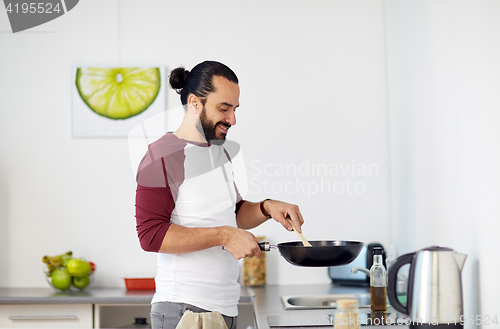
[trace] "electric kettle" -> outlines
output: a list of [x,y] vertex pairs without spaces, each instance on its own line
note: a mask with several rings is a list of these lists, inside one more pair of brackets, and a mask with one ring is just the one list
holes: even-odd
[[[409,316],[411,321],[410,328],[425,329],[427,326],[434,329],[451,328],[463,328],[463,319],[459,318],[463,315],[463,307],[461,274],[467,255],[456,252],[452,249],[438,246],[433,246],[418,251],[400,256],[391,265],[388,271],[388,293],[389,301],[394,309]],[[407,306],[403,305],[398,299],[396,294],[397,272],[404,264],[410,264],[407,292]]]

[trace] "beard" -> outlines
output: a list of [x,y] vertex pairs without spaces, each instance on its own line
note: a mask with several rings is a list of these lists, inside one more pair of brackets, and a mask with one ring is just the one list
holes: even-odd
[[226,139],[226,134],[222,134],[221,136],[217,136],[217,132],[216,131],[217,125],[221,125],[226,127],[230,127],[230,125],[220,121],[215,124],[206,117],[206,111],[204,106],[200,114],[200,123],[201,127],[198,127],[199,132],[204,134],[206,140],[212,144],[217,145],[223,145]]

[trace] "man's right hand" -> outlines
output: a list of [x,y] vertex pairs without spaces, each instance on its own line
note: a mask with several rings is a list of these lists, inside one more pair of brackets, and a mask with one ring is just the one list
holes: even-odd
[[171,224],[163,240],[160,252],[172,254],[176,254],[193,252],[217,246],[223,246],[225,250],[231,254],[234,258],[239,259],[247,257],[255,257],[260,258],[262,253],[258,245],[259,241],[254,235],[247,231],[234,227],[226,226],[203,228],[197,227],[189,228],[174,224]]
[[251,233],[245,230],[228,226],[223,226],[225,227],[221,227],[224,237],[223,241],[224,241],[223,245],[224,249],[232,255],[235,259],[239,259],[249,257],[253,257],[262,258],[262,252],[259,247],[258,244],[260,241]]

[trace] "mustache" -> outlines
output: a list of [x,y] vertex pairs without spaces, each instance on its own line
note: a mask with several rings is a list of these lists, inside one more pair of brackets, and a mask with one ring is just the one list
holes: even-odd
[[222,125],[228,128],[232,127],[231,126],[230,124],[221,122],[219,122],[215,125]]

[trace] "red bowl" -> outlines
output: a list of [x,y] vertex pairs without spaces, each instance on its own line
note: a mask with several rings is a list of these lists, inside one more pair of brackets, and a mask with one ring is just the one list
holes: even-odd
[[154,278],[124,278],[127,290],[155,290],[155,283]]

